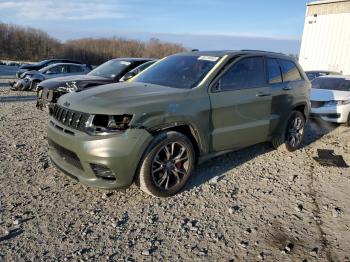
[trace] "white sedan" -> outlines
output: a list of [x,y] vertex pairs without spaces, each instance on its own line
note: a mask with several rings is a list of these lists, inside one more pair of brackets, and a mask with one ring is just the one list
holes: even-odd
[[316,78],[312,82],[311,99],[311,111],[310,118],[320,118],[326,121],[337,123],[345,123],[350,127],[350,76],[324,76]]

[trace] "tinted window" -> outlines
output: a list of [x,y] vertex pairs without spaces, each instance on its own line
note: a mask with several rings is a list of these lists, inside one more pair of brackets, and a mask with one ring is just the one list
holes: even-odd
[[295,81],[302,80],[299,70],[293,62],[288,60],[284,60],[280,59],[279,62],[282,70],[283,80],[285,82],[291,81]]
[[110,60],[97,67],[88,74],[88,75],[99,76],[108,78],[112,79],[119,75],[122,72],[128,67],[132,64],[132,63],[128,61],[116,60]]
[[319,89],[335,90],[340,91],[350,91],[350,80],[342,78],[335,78],[319,77],[321,78],[317,78],[312,81],[312,88]]
[[140,65],[132,70],[126,73],[120,80],[122,83],[122,81],[126,81],[125,78],[127,77],[129,80],[131,75],[132,77],[138,74],[150,66],[154,63],[156,62],[154,61],[149,61],[151,62],[147,62],[141,65]]
[[265,84],[264,69],[264,63],[262,57],[255,57],[251,58],[247,58],[240,61],[236,63],[229,69],[224,74],[221,79],[221,91],[232,90],[259,87],[263,86]]
[[141,72],[147,68],[151,65],[155,63],[155,61],[149,61],[151,62],[147,62],[141,65],[134,69],[135,71],[136,69],[136,73],[140,73]]
[[67,71],[66,66],[62,65],[60,65],[52,67],[48,70],[51,72],[55,74],[57,74],[66,73]]
[[56,74],[61,72],[62,68],[62,66],[54,66],[56,67],[52,67],[48,70],[46,71],[49,72]]
[[276,59],[272,59],[270,58],[268,59],[267,60],[268,73],[269,79],[269,83],[272,84],[277,83],[281,83],[282,81],[282,79],[280,67]]
[[82,72],[83,71],[82,67],[78,66],[70,65],[70,72],[73,73],[78,72]]
[[316,78],[317,77],[315,73],[313,73],[307,72],[306,74],[308,78],[310,81]]
[[140,82],[177,88],[188,89],[192,88],[198,85],[202,80],[220,59],[220,57],[212,56],[183,55],[182,55],[176,55],[165,58],[161,61],[142,73],[136,76],[133,80],[133,82]]

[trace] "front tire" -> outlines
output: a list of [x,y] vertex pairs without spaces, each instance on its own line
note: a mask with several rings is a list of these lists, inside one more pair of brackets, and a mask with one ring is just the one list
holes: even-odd
[[277,149],[282,145],[284,145],[285,149],[290,152],[297,150],[300,146],[302,142],[304,135],[305,122],[306,122],[304,115],[299,111],[292,111],[292,112],[289,117],[288,120],[283,136],[273,138],[271,142],[274,148]]
[[195,154],[192,143],[186,136],[181,133],[173,131],[166,131],[156,135],[154,139],[146,150],[140,164],[139,170],[136,179],[136,183],[140,188],[143,191],[153,196],[160,197],[169,197],[179,192],[186,183],[194,170]]

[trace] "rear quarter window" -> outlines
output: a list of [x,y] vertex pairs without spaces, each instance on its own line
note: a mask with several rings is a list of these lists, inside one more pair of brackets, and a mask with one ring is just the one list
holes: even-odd
[[302,78],[300,73],[295,63],[289,60],[279,59],[279,63],[281,67],[282,73],[283,82],[296,81],[302,80]]
[[79,66],[76,66],[70,65],[70,71],[71,73],[82,72],[83,70],[83,68]]

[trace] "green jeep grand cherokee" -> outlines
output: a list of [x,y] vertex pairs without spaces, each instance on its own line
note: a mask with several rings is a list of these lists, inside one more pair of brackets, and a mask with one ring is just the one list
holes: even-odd
[[305,122],[309,112],[309,98],[310,84],[304,72],[292,58],[281,54],[267,52],[243,50],[237,51],[193,52],[170,56],[158,62],[136,77],[131,82],[106,85],[99,88],[65,95],[60,98],[50,118],[48,130],[49,154],[53,162],[66,173],[84,184],[104,188],[117,188],[129,186],[133,181],[144,191],[155,196],[164,197],[177,193],[185,184],[192,173],[197,162],[226,150],[235,150],[265,141],[271,141],[275,147],[284,144],[287,150],[294,151],[299,147],[303,138]]

